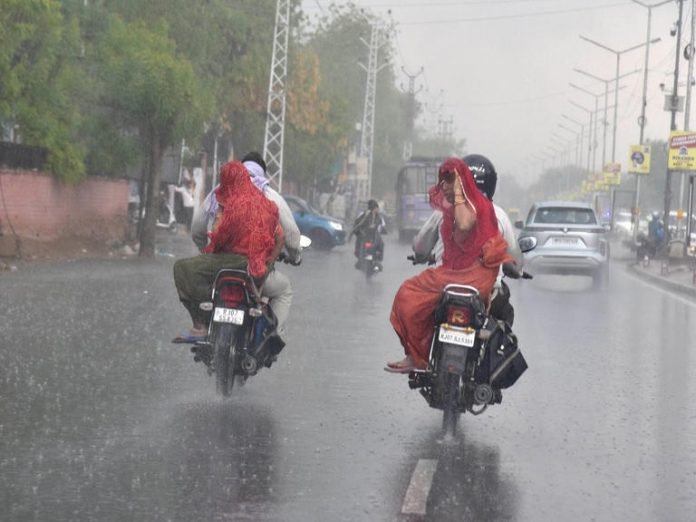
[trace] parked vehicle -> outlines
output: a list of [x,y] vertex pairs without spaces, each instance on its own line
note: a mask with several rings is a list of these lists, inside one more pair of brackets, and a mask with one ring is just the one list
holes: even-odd
[[[460,415],[468,411],[474,415],[482,414],[489,405],[502,402],[502,390],[512,386],[527,368],[527,364],[520,351],[516,337],[508,324],[487,315],[485,304],[477,289],[468,285],[450,284],[444,288],[442,297],[435,311],[435,328],[430,351],[428,367],[424,370],[414,370],[409,375],[409,388],[419,389],[429,406],[443,411],[443,433],[455,434]],[[532,278],[529,274],[508,265],[503,272],[510,278]],[[520,245],[523,251],[534,248],[536,242],[532,239],[526,239]]]
[[411,240],[432,213],[432,209],[429,203],[428,189],[437,183],[438,175],[438,168],[442,160],[437,158],[421,158],[413,157],[401,169],[397,175],[396,192],[396,221],[400,241]]
[[608,225],[601,225],[593,208],[587,203],[557,201],[536,203],[532,207],[525,222],[517,221],[514,225],[521,230],[518,238],[532,237],[536,239],[537,247],[524,255],[525,265],[537,273],[545,273],[571,275],[590,275],[596,287],[607,283],[609,255]]
[[[207,339],[201,342],[196,342],[191,349],[195,361],[204,363],[208,369],[208,374],[215,374],[217,392],[224,397],[229,397],[235,385],[243,385],[249,377],[256,375],[263,367],[270,368],[285,345],[277,334],[277,320],[265,297],[261,296],[262,284],[258,285],[246,270],[234,269],[223,269],[218,272],[214,282],[211,302],[201,303],[201,309],[212,313]],[[308,238],[302,237],[301,245],[304,249],[312,243]],[[281,255],[280,260],[287,260],[286,256]]]
[[336,246],[344,245],[346,239],[346,235],[343,223],[341,221],[331,217],[323,215],[312,207],[303,199],[296,196],[289,196],[284,197],[290,208],[300,231],[304,235],[310,238],[315,248],[328,250]]

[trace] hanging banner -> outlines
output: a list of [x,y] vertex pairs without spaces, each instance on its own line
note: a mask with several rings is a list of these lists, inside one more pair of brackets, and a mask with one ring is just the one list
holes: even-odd
[[668,168],[673,170],[692,171],[696,171],[696,133],[687,131],[674,131],[670,133],[668,156]]
[[631,173],[647,175],[650,171],[651,150],[649,145],[631,145],[629,152],[628,172]]

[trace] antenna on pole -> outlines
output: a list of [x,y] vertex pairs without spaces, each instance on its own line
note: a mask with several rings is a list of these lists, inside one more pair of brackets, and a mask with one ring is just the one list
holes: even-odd
[[267,175],[272,185],[281,193],[282,187],[284,130],[286,106],[286,86],[290,21],[290,0],[277,0],[277,5],[268,96],[263,155],[267,165]]

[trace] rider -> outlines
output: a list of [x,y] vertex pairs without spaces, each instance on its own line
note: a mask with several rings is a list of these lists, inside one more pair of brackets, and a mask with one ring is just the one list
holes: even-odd
[[215,190],[216,206],[213,224],[209,233],[210,242],[203,248],[200,255],[175,261],[173,269],[175,283],[180,300],[190,313],[193,325],[191,330],[175,338],[174,342],[188,343],[206,339],[209,314],[201,310],[199,304],[209,299],[214,278],[219,270],[226,268],[246,268],[251,276],[258,279],[264,278],[283,246],[284,236],[277,206],[263,196],[250,180],[247,170],[240,161],[230,161],[220,169],[220,183]]
[[[491,161],[485,156],[478,154],[469,154],[462,159],[469,166],[478,189],[492,202],[500,231],[508,245],[507,253],[513,257],[518,267],[522,266],[522,257],[510,219],[504,210],[493,202],[493,198],[497,185],[497,173]],[[413,242],[413,247],[416,262],[424,262],[428,261],[439,264],[441,261],[443,248],[442,241],[438,232],[442,221],[442,212],[435,210],[416,235]],[[502,279],[502,267],[495,282],[490,311],[493,316],[507,322],[511,327],[514,320],[514,310],[509,300],[510,294],[508,286]]]
[[[249,152],[242,160],[244,166],[248,172],[254,185],[271,201],[277,206],[281,225],[285,235],[285,246],[288,256],[288,261],[295,266],[301,264],[300,232],[289,207],[283,197],[271,187],[265,175],[266,165],[261,155],[257,152]],[[283,327],[288,317],[293,295],[292,287],[288,277],[275,268],[268,274],[262,289],[262,295],[269,298],[269,303],[278,321],[278,333],[282,333]],[[208,240],[208,232],[212,227],[218,205],[214,188],[207,196],[199,210],[194,216],[192,224],[192,237],[195,244],[202,250],[206,245]]]
[[355,268],[359,268],[360,246],[363,241],[370,240],[375,244],[375,249],[376,263],[379,270],[382,270],[382,264],[384,248],[384,243],[380,234],[385,232],[386,226],[384,218],[380,212],[379,205],[376,200],[370,199],[367,204],[367,210],[360,213],[355,220],[351,234],[356,236],[354,254],[358,261]]
[[407,356],[402,360],[388,363],[385,370],[396,373],[407,373],[416,368],[423,369],[427,367],[429,350],[433,334],[432,313],[446,285],[451,283],[474,286],[487,306],[490,302],[490,297],[501,264],[512,259],[506,252],[508,246],[500,233],[492,203],[477,188],[469,167],[460,158],[448,158],[438,169],[438,184],[430,188],[430,203],[433,208],[441,211],[443,215],[441,230],[443,245],[442,265],[428,269],[404,282],[395,296],[390,319]]

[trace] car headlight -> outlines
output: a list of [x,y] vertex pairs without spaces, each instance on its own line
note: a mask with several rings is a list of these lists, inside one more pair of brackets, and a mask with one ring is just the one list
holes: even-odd
[[329,221],[329,225],[334,229],[338,231],[342,231],[343,230],[343,226],[342,224],[337,222]]

